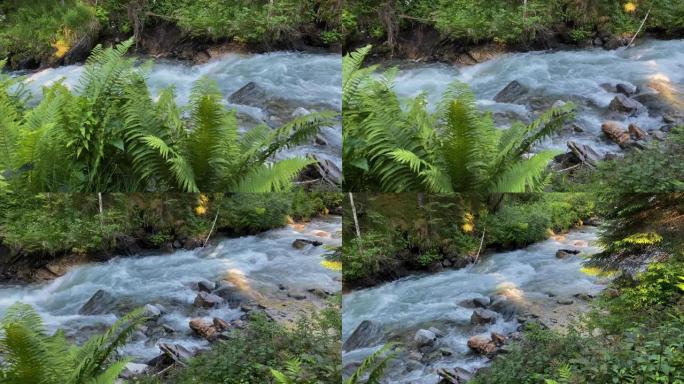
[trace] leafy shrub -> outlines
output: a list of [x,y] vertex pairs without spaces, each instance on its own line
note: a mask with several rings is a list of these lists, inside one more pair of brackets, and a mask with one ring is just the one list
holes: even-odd
[[343,277],[345,281],[352,281],[379,273],[385,267],[387,267],[394,258],[395,247],[384,233],[374,232],[368,232],[360,238],[345,239],[343,243],[342,253],[343,273]]
[[263,315],[255,315],[244,329],[233,329],[229,335],[229,339],[218,343],[211,350],[196,357],[190,362],[189,366],[174,373],[171,381],[175,383],[275,383],[271,370],[285,371],[290,365],[293,359],[299,359],[299,368],[296,383],[339,383],[341,379],[341,344],[341,318],[339,309],[332,307],[310,317],[301,319],[292,330],[266,319]]

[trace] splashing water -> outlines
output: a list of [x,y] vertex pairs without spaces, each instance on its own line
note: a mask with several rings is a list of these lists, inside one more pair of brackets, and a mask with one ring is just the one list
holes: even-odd
[[[543,146],[565,150],[565,142],[569,140],[590,145],[602,153],[618,151],[618,146],[600,139],[600,126],[604,121],[614,119],[607,113],[608,105],[618,93],[604,89],[603,85],[614,86],[621,83],[646,90],[650,88],[675,105],[684,105],[684,40],[659,41],[651,40],[629,49],[621,48],[614,50],[592,49],[568,51],[513,53],[479,64],[458,69],[445,64],[412,64],[397,75],[395,88],[400,95],[413,98],[422,92],[427,92],[429,101],[434,105],[448,85],[455,80],[467,83],[476,94],[479,106],[489,111],[513,114],[528,120],[533,112],[527,105],[494,102],[494,96],[515,79],[530,89],[533,94],[538,95],[552,103],[556,100],[581,102],[577,122],[585,129],[583,133],[562,134],[560,138],[547,142]],[[642,113],[636,116],[627,117],[622,123],[626,127],[631,122],[646,130],[659,129],[662,124],[661,117]]]

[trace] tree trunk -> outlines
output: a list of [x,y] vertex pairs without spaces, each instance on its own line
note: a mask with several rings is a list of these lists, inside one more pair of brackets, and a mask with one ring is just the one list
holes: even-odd
[[100,192],[98,192],[98,199],[99,211],[100,221],[101,231],[103,228],[103,224],[104,220],[103,215],[103,204],[102,193]]
[[349,192],[349,197],[351,205],[352,213],[355,226],[356,235],[359,240],[361,239],[361,234],[356,210],[353,198],[353,196],[352,192]]

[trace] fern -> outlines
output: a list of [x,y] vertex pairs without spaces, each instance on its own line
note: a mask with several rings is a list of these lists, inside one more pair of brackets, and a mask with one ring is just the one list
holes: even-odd
[[222,96],[213,80],[203,78],[194,84],[189,104],[190,118],[183,118],[183,109],[176,105],[173,87],[163,90],[155,102],[146,84],[148,65],[136,66],[133,59],[125,57],[134,40],[128,40],[112,48],[95,47],[88,59],[74,94],[59,82],[43,90],[43,100],[33,109],[25,110],[18,82],[0,73],[0,171],[12,189],[25,188],[33,192],[55,191],[110,192],[180,191],[184,192],[245,190],[264,192],[289,190],[300,172],[312,162],[303,158],[276,162],[275,158],[283,150],[311,141],[323,126],[332,126],[337,115],[328,112],[316,113],[297,118],[274,130],[262,125],[240,136],[235,111],[227,111],[222,102]]
[[367,379],[363,383],[368,384],[379,384],[389,362],[396,357],[398,351],[396,350],[397,344],[393,343],[388,343],[365,359],[352,375],[344,381],[344,384],[361,384],[364,376],[368,375]]
[[54,384],[113,384],[123,370],[128,360],[113,361],[116,350],[123,345],[140,323],[145,320],[142,316],[142,309],[135,311],[121,319],[103,335],[93,337],[81,347],[71,346],[61,331],[51,336],[47,335],[41,318],[29,305],[18,303],[8,309],[0,325],[0,359],[3,363],[0,367],[0,377],[3,383]]
[[381,75],[374,75],[375,67],[361,68],[362,61],[371,48],[365,47],[344,57],[343,68],[343,137],[344,141],[343,156],[344,182],[346,189],[397,192],[410,191],[443,192],[468,192],[475,193],[540,191],[548,184],[547,166],[553,155],[547,151],[530,155],[536,145],[559,130],[566,121],[573,117],[574,106],[570,103],[556,109],[549,110],[530,125],[514,124],[509,130],[501,130],[496,127],[490,115],[481,113],[477,108],[474,96],[465,84],[456,82],[450,85],[444,93],[434,112],[428,112],[426,95],[422,94],[406,103],[400,101],[393,89],[395,70],[390,70]]

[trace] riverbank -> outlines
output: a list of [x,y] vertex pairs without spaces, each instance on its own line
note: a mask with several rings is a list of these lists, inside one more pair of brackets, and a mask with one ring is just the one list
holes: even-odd
[[461,1],[435,3],[427,0],[418,0],[407,3],[390,3],[379,1],[348,1],[342,23],[349,31],[345,37],[344,52],[350,52],[369,43],[374,45],[376,54],[380,57],[424,61],[439,61],[451,64],[468,64],[481,63],[504,52],[525,52],[533,50],[568,49],[599,47],[614,49],[626,45],[638,32],[640,37],[647,35],[663,38],[681,38],[684,34],[684,27],[680,16],[684,10],[680,3],[654,2],[649,3],[604,1],[592,2],[562,0],[554,2],[522,2],[513,4],[502,0],[496,0],[484,5]]
[[[489,359],[504,350],[510,339],[519,338],[524,325],[535,324],[550,329],[565,329],[589,307],[588,303],[609,283],[581,272],[582,261],[601,250],[596,245],[596,229],[591,227],[572,230],[566,236],[557,236],[519,250],[483,255],[479,263],[459,270],[445,270],[439,273],[416,275],[378,286],[345,294],[343,301],[344,308],[343,327],[345,375],[349,373],[362,358],[388,341],[397,341],[404,345],[396,360],[390,363],[384,380],[401,383],[435,383],[439,381],[440,371],[463,371],[472,373],[488,364]],[[490,336],[500,339],[489,344]]]
[[250,52],[259,53],[280,50],[294,50],[312,52],[339,52],[341,34],[334,9],[330,4],[320,5],[313,1],[253,2],[230,5],[217,1],[192,2],[183,0],[170,0],[150,2],[132,1],[103,1],[94,3],[78,0],[69,0],[56,4],[4,4],[0,9],[4,28],[0,33],[0,57],[7,57],[11,69],[34,69],[79,63],[86,59],[92,48],[99,43],[114,44],[135,36],[137,52],[157,57],[163,57],[194,61],[198,63],[205,62],[217,52]]
[[[583,225],[598,225],[595,215],[596,209],[594,198],[587,194],[543,194],[492,196],[486,202],[472,202],[473,196],[455,194],[441,196],[425,195],[422,204],[414,194],[380,194],[373,196],[359,193],[355,199],[359,207],[358,215],[363,227],[361,239],[357,238],[350,223],[345,225],[345,243],[343,248],[344,276],[344,292],[374,286],[415,274],[433,273],[445,270],[465,268],[491,253],[520,249]],[[345,215],[351,214],[346,198]]]
[[[0,314],[17,301],[30,304],[45,321],[49,332],[61,329],[69,341],[81,343],[89,336],[101,332],[115,320],[134,308],[144,307],[148,318],[143,326],[138,327],[121,353],[134,358],[127,379],[147,373],[152,381],[171,374],[181,376],[180,368],[204,363],[213,350],[236,348],[243,350],[222,357],[226,359],[244,359],[243,363],[236,363],[230,372],[221,372],[221,378],[237,378],[238,365],[255,378],[272,377],[267,368],[254,368],[256,363],[264,364],[263,353],[272,348],[273,338],[267,345],[268,335],[274,338],[296,336],[318,343],[315,350],[303,340],[282,348],[319,356],[327,361],[339,355],[339,335],[335,336],[335,319],[340,317],[335,298],[341,288],[340,272],[327,267],[326,260],[331,248],[341,246],[341,217],[330,216],[313,219],[305,224],[295,224],[254,235],[231,238],[216,238],[206,247],[190,250],[178,250],[170,254],[144,254],[127,257],[116,257],[104,263],[90,263],[74,266],[64,275],[49,282],[0,285]],[[284,370],[286,356],[275,356],[267,361],[272,368]],[[221,370],[222,365],[214,361],[204,374],[214,375]],[[249,343],[233,343],[229,341],[257,332]],[[259,353],[248,351],[257,344],[264,349]],[[305,363],[308,373],[319,365]],[[335,373],[317,372],[323,378]]]
[[299,191],[279,194],[211,194],[207,195],[193,194],[103,194],[100,201],[97,195],[46,194],[29,197],[7,194],[0,197],[0,204],[5,208],[0,219],[0,280],[26,282],[52,280],[65,274],[71,267],[85,263],[107,261],[117,256],[143,255],[158,252],[188,251],[203,247],[211,239],[252,235],[288,225],[297,228],[305,226],[294,221],[307,222],[320,215],[339,214],[341,210],[339,197],[336,193]]

